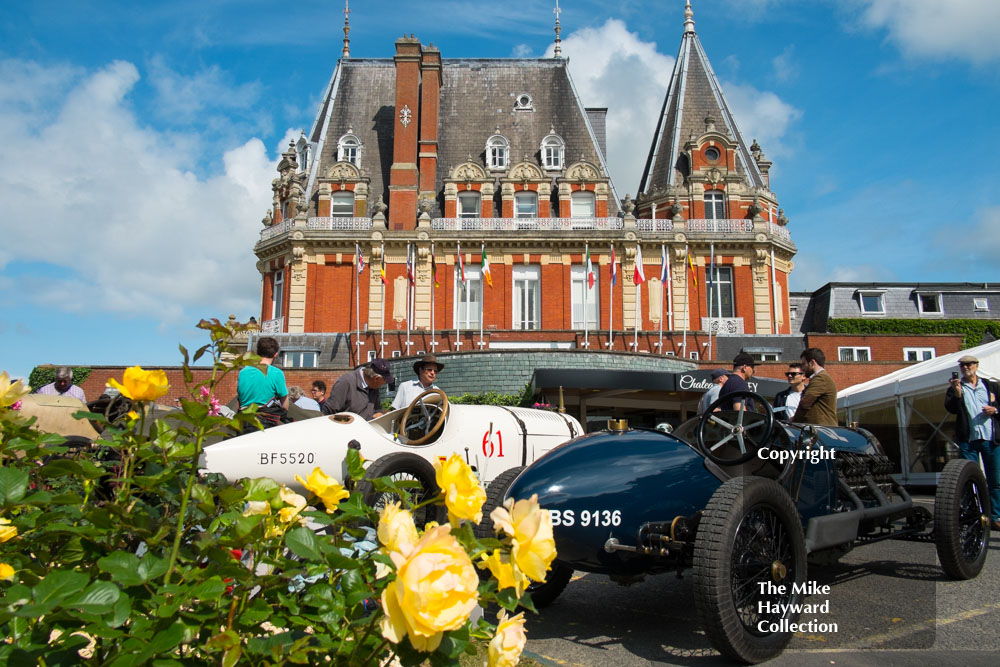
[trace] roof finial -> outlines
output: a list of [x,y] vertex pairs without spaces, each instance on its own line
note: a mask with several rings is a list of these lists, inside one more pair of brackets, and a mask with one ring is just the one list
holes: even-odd
[[561,27],[559,17],[562,10],[560,9],[558,0],[555,0],[555,8],[553,12],[555,15],[555,35],[554,58],[561,58]]
[[349,0],[345,0],[345,7],[344,11],[345,19],[343,30],[344,36],[342,54],[343,58],[350,58],[349,34],[350,30],[349,21]]
[[685,33],[693,33],[695,32],[694,28],[693,11],[690,0],[686,0],[686,5],[684,14],[685,18],[684,26],[685,28]]

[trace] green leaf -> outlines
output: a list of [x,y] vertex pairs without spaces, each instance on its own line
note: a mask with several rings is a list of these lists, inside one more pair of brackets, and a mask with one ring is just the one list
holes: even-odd
[[346,605],[350,607],[373,595],[371,588],[367,584],[358,570],[351,570],[344,573],[341,579],[341,585],[346,594]]
[[233,667],[238,661],[242,653],[242,648],[239,644],[225,651],[222,662],[222,667]]
[[116,551],[102,558],[97,561],[98,568],[109,575],[123,587],[129,587],[143,584],[146,580],[139,571],[140,562],[138,557],[131,553]]
[[33,604],[25,606],[20,610],[19,615],[29,612],[39,616],[47,613],[69,597],[77,593],[89,583],[89,577],[85,574],[77,572],[61,570],[57,570],[50,573],[35,586],[32,592]]
[[179,622],[175,622],[167,628],[156,634],[153,638],[144,654],[148,656],[173,650],[183,639],[184,635],[184,625]]
[[129,618],[131,614],[131,600],[127,594],[122,593],[119,597],[114,606],[110,617],[106,619],[106,624],[112,628],[117,628],[123,625]]
[[311,529],[305,527],[298,527],[285,534],[285,544],[293,553],[301,558],[311,561],[321,560],[322,556],[315,534]]
[[256,478],[245,481],[246,489],[245,501],[259,501],[268,500],[278,492],[279,486],[275,481],[269,478]]
[[354,480],[363,480],[365,472],[361,458],[360,451],[352,448],[348,448],[347,453],[346,460],[349,477]]
[[213,576],[194,587],[190,593],[191,597],[196,598],[203,601],[207,600],[220,598],[225,591],[227,584],[223,582],[221,577],[217,576]]
[[146,553],[139,562],[138,571],[139,576],[145,581],[149,581],[157,579],[165,573],[169,564],[166,559],[157,557],[151,554]]
[[67,476],[75,477],[82,476],[83,470],[77,461],[70,459],[57,459],[49,462],[39,470],[40,476],[44,478],[53,478]]
[[266,516],[258,514],[256,515],[238,517],[234,525],[235,536],[241,540],[246,538],[257,529],[261,526],[262,522],[266,519]]
[[120,589],[111,582],[103,581],[95,581],[83,591],[80,595],[65,602],[64,606],[96,614],[103,614],[112,610],[114,605],[120,597],[121,593]]
[[17,502],[23,498],[27,490],[28,480],[28,474],[21,470],[9,467],[0,468],[0,504],[12,504]]

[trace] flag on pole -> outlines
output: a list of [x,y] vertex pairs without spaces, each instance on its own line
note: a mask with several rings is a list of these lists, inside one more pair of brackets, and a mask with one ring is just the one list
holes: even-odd
[[432,272],[432,276],[435,288],[440,287],[436,263],[435,255],[432,249],[431,258]]
[[588,289],[593,289],[596,279],[591,258],[589,251],[589,246],[587,246],[586,253],[586,276],[588,287]]
[[641,251],[641,244],[637,244],[636,249],[634,276],[634,284],[637,286],[641,285],[646,280],[645,276]]
[[667,282],[668,274],[668,267],[667,254],[665,249],[665,245],[661,245],[661,271],[660,278],[661,284]]
[[612,243],[611,250],[611,286],[614,287],[617,281],[617,274],[616,259],[614,246]]
[[383,286],[387,285],[387,280],[385,270],[386,258],[385,254],[384,243],[382,247],[380,270],[380,279]]
[[411,286],[415,284],[411,255],[411,249],[408,244],[407,251],[406,268],[406,272],[409,283]]
[[362,254],[360,248],[359,244],[356,244],[357,268],[358,275],[364,271],[365,266],[365,262]]
[[460,278],[463,285],[466,283],[466,278],[464,270],[464,263],[462,254],[459,246],[457,251],[458,259],[460,274]]
[[693,259],[690,253],[688,253],[687,257],[695,287],[698,285],[697,274],[693,261]]
[[489,262],[485,250],[485,245],[483,245],[482,252],[481,269],[483,278],[486,282],[488,286],[492,287],[492,279],[491,275]]

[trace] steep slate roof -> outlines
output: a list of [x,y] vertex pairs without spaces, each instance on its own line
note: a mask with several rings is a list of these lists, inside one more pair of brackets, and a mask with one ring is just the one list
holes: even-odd
[[[570,79],[566,59],[443,59],[438,144],[438,164],[435,185],[438,196],[431,216],[441,216],[443,181],[451,168],[467,161],[470,153],[474,162],[484,164],[485,144],[498,127],[510,143],[510,166],[522,161],[526,153],[537,166],[541,141],[553,129],[565,142],[565,167],[582,158],[607,169],[587,113]],[[389,172],[392,162],[392,147],[395,110],[395,69],[392,59],[342,59],[308,139],[321,144],[318,163],[311,165],[310,195],[315,195],[317,175],[337,161],[337,142],[350,128],[362,143],[361,168],[370,179],[369,203],[381,196],[388,203]],[[531,96],[533,111],[514,111],[515,97],[525,93]],[[609,197],[609,215],[618,215],[618,202],[612,185]]]
[[689,6],[686,13],[685,30],[645,168],[640,183],[639,192],[651,192],[656,189],[682,184],[675,168],[686,143],[691,135],[700,136],[705,132],[705,117],[712,116],[719,132],[726,132],[738,142],[737,172],[753,186],[767,190],[765,182],[738,127],[694,28],[694,23]]

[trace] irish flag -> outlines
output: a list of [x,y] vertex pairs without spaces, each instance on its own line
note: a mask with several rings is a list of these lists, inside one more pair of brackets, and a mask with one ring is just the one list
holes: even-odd
[[593,289],[595,282],[595,275],[591,258],[589,251],[589,244],[586,249],[586,274],[588,289]]
[[482,250],[481,269],[483,278],[486,282],[488,286],[492,287],[492,281],[489,262],[485,250],[484,244]]

